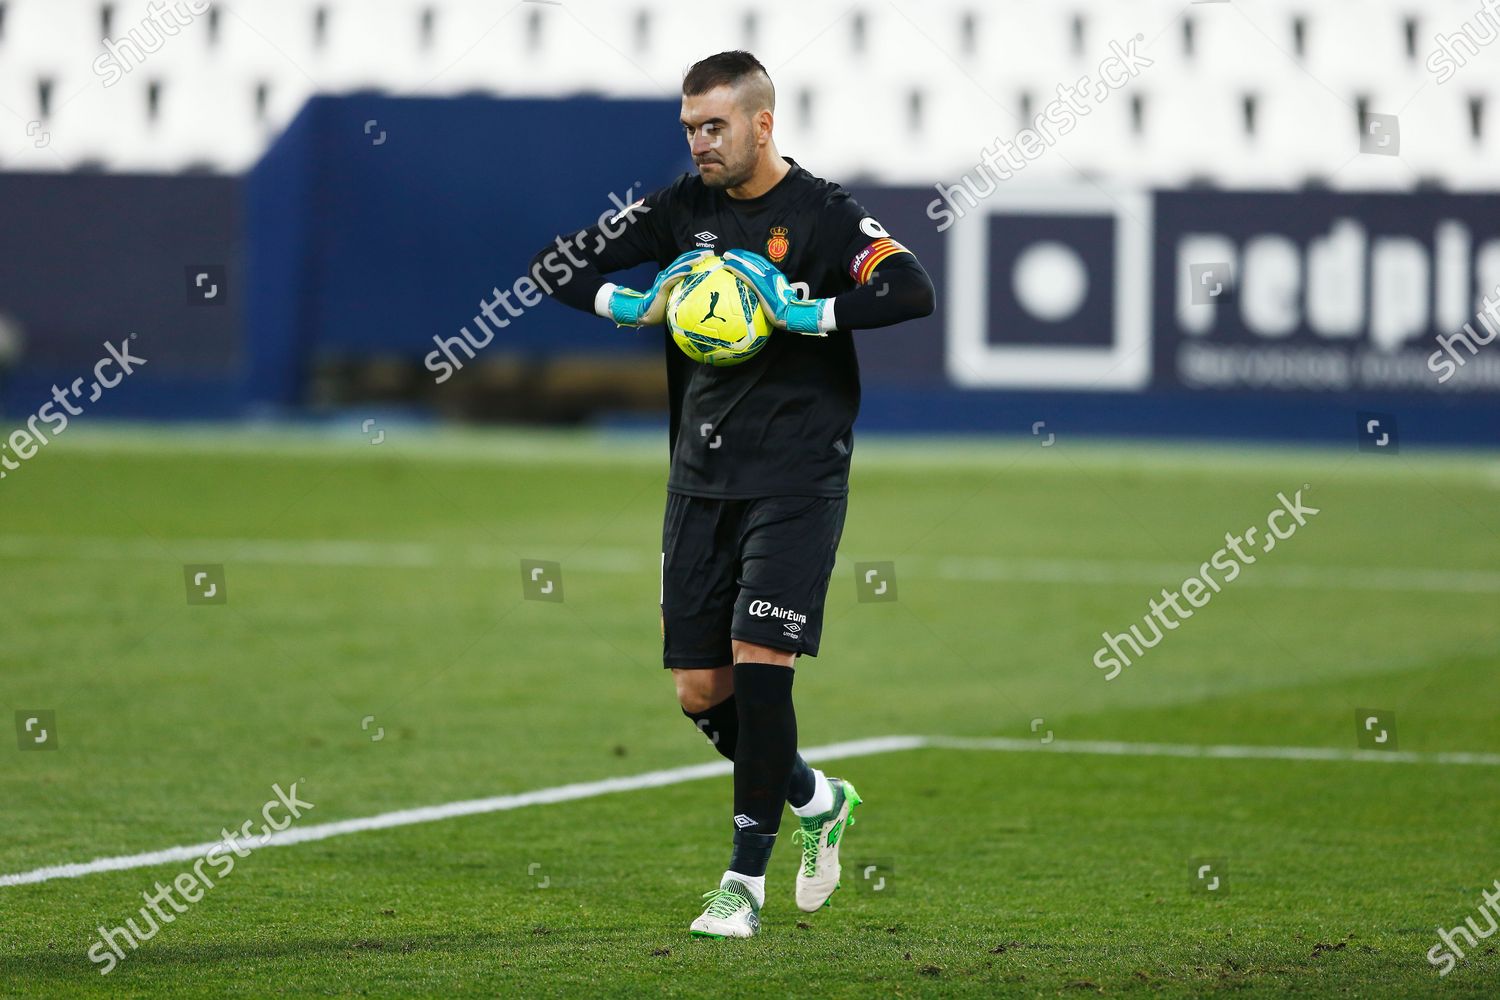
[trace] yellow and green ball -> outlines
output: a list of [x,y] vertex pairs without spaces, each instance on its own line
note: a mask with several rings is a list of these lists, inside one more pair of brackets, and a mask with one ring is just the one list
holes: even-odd
[[672,337],[682,351],[695,361],[712,366],[731,366],[747,361],[761,350],[769,339],[772,329],[752,288],[723,266],[722,258],[710,255],[698,262],[690,273],[675,288],[668,299],[667,320]]

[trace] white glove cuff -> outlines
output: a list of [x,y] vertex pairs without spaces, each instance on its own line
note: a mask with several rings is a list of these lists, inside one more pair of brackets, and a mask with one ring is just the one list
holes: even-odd
[[618,288],[617,283],[607,282],[597,291],[594,302],[594,312],[602,318],[613,319],[609,304],[614,291]]
[[839,329],[835,317],[835,301],[832,296],[824,301],[819,320],[819,331],[825,333]]

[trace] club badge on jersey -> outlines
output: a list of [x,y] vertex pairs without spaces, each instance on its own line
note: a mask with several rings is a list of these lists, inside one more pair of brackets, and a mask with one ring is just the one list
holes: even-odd
[[785,259],[790,248],[789,231],[786,227],[777,226],[771,228],[766,245],[766,255],[774,263],[779,264]]

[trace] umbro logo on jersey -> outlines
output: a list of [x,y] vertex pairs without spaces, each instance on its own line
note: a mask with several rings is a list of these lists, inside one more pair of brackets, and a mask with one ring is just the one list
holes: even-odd
[[702,247],[713,248],[715,243],[719,237],[715,234],[706,230],[695,234],[693,238],[698,241],[698,246]]
[[759,825],[756,821],[744,814],[738,814],[733,817],[734,824],[740,829],[745,829],[752,826]]

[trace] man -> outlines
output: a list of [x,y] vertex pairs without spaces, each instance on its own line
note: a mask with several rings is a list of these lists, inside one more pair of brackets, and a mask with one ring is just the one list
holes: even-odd
[[[660,324],[671,289],[711,251],[754,289],[777,332],[755,357],[735,367],[697,365],[664,336],[670,403],[670,468],[663,536],[661,603],[664,666],[672,670],[682,710],[734,764],[733,846],[729,868],[690,930],[705,937],[750,937],[758,931],[767,865],[786,802],[799,819],[802,860],[796,884],[796,904],[809,913],[825,905],[839,883],[841,838],[861,800],[850,782],[824,776],[799,757],[792,687],[796,656],[818,653],[823,606],[844,520],[859,384],[852,328],[881,327],[932,313],[935,293],[922,266],[844,191],[780,155],[773,140],[774,88],[763,66],[747,51],[714,54],[691,67],[684,78],[681,121],[698,173],[684,176],[619,213],[606,237],[597,226],[571,237],[585,252],[584,265],[549,293],[564,303],[630,327]],[[644,293],[616,286],[602,275],[650,261],[665,267]],[[551,245],[533,260],[532,274],[539,275]]]

